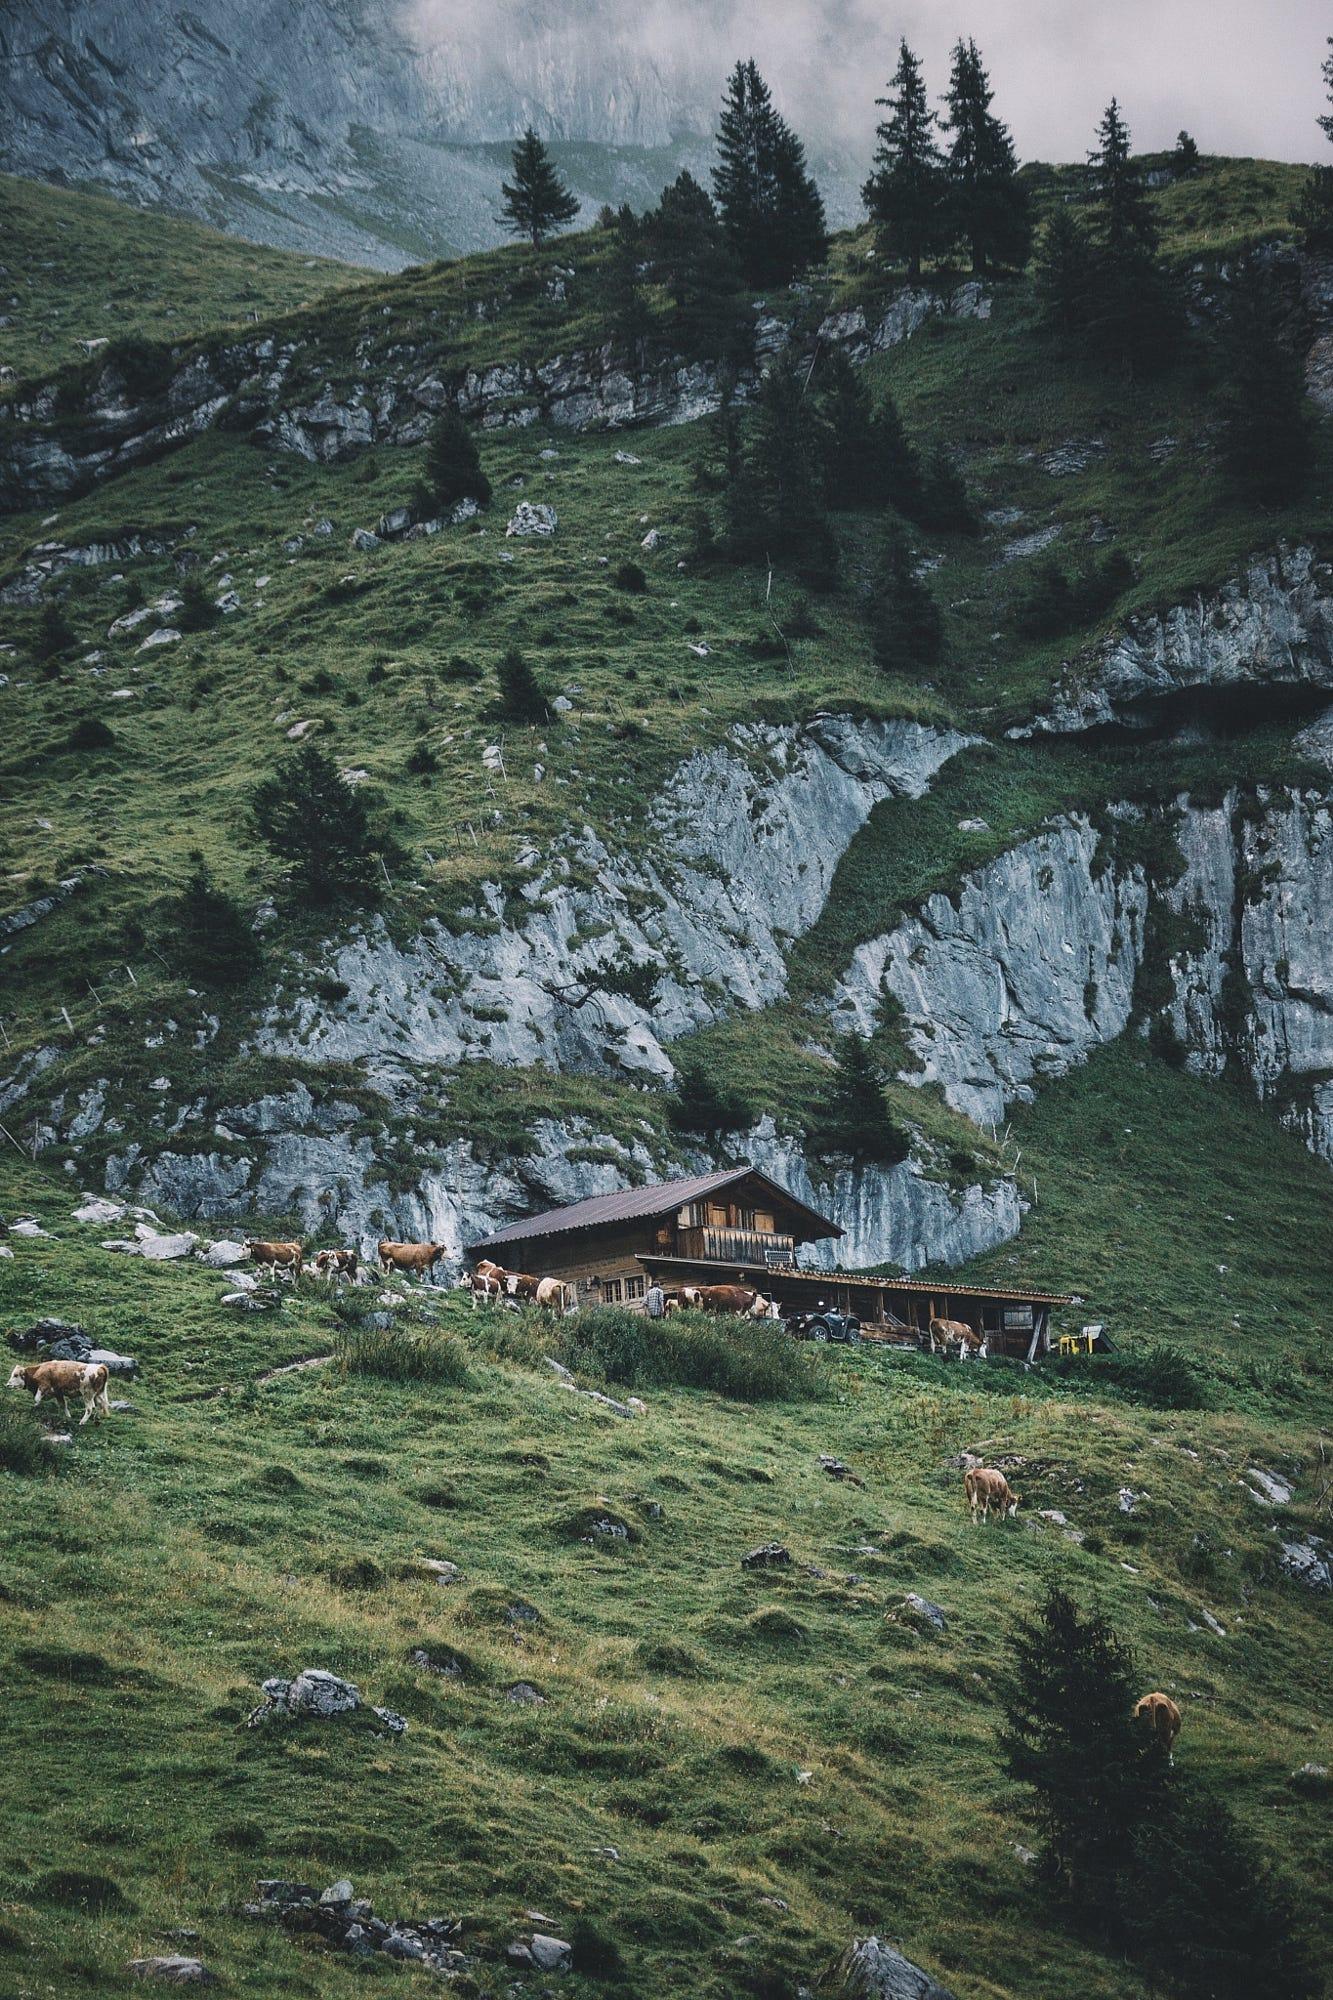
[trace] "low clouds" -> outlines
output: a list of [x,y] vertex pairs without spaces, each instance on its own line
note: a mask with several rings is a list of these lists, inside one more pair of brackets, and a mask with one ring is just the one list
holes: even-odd
[[976,37],[990,66],[999,110],[1011,125],[1022,158],[1081,159],[1107,98],[1118,95],[1140,150],[1166,146],[1187,126],[1203,150],[1316,160],[1327,150],[1314,121],[1325,107],[1319,69],[1332,23],[1310,0],[1025,0],[912,0],[893,8],[878,0],[665,0],[635,8],[620,0],[402,0],[404,25],[433,69],[455,80],[452,103],[486,105],[499,83],[565,137],[608,137],[592,127],[604,113],[620,135],[641,119],[644,136],[661,136],[663,127],[709,129],[726,72],[739,55],[755,54],[783,109],[809,142],[869,151],[875,119],[874,97],[883,91],[902,34],[919,50],[933,94],[944,88],[951,44],[962,34]]

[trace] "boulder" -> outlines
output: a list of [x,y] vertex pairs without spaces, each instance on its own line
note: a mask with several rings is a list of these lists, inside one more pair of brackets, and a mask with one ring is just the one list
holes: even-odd
[[873,1936],[855,1941],[819,1981],[818,1991],[841,2000],[954,2000],[954,1996],[895,1947]]
[[11,1225],[10,1233],[17,1237],[30,1239],[49,1238],[51,1233],[43,1228],[32,1218],[20,1218]]
[[1244,1477],[1250,1482],[1252,1497],[1261,1504],[1284,1507],[1290,1504],[1293,1496],[1293,1487],[1280,1476],[1257,1467],[1248,1467]]
[[352,548],[360,552],[372,552],[381,546],[380,538],[374,531],[364,528],[357,528],[352,533],[350,540]]
[[526,537],[530,536],[549,537],[555,533],[558,523],[558,517],[554,508],[548,504],[520,501],[506,529],[506,537]]
[[72,1212],[72,1218],[77,1221],[103,1226],[119,1221],[125,1213],[124,1205],[104,1198],[87,1196],[79,1208]]
[[180,642],[182,635],[178,629],[170,627],[158,627],[142,641],[137,650],[141,653],[147,650],[157,649]]
[[917,1621],[928,1623],[936,1630],[943,1632],[947,1627],[946,1615],[941,1607],[917,1593],[910,1592],[905,1595],[902,1608]]
[[[264,1702],[251,1713],[247,1726],[256,1727],[272,1718],[327,1720],[365,1708],[357,1686],[325,1669],[305,1668],[291,1681],[275,1677],[263,1682]],[[405,1719],[387,1708],[372,1707],[368,1710],[393,1734],[401,1734],[408,1728]]]
[[1333,1570],[1326,1544],[1312,1534],[1301,1541],[1282,1543],[1279,1564],[1284,1574],[1312,1591],[1327,1592],[1333,1589]]
[[91,1363],[105,1365],[109,1375],[126,1379],[134,1377],[138,1372],[138,1363],[136,1358],[120,1354],[115,1351],[99,1347],[90,1347],[87,1358]]
[[784,1545],[774,1540],[754,1548],[741,1558],[741,1567],[749,1571],[788,1568],[792,1563],[791,1553]]
[[385,512],[381,515],[377,524],[376,534],[381,541],[402,538],[414,523],[410,507],[399,506]]
[[211,1268],[228,1269],[244,1261],[247,1253],[243,1244],[227,1239],[221,1239],[196,1252],[200,1261]]
[[135,1227],[139,1255],[150,1261],[174,1261],[189,1255],[195,1248],[199,1240],[196,1234],[187,1231],[174,1234],[159,1234],[144,1223]]
[[541,1932],[533,1932],[529,1947],[533,1962],[538,1969],[548,1972],[566,1971],[572,1966],[572,1947],[568,1942]]

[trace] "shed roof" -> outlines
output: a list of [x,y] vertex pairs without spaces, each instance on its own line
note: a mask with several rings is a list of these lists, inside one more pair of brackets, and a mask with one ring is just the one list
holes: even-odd
[[799,1214],[811,1225],[805,1233],[810,1238],[842,1236],[841,1228],[798,1199],[771,1178],[752,1166],[743,1165],[706,1174],[594,1197],[517,1221],[470,1246],[473,1251],[485,1251],[510,1243],[598,1228],[627,1220],[654,1219],[748,1178],[762,1183],[778,1201]]

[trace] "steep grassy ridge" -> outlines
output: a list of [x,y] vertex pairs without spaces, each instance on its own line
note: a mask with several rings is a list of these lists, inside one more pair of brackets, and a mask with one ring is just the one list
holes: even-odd
[[[1085,1365],[1066,1382],[859,1353],[821,1357],[814,1399],[750,1405],[687,1389],[647,1388],[648,1416],[627,1422],[563,1392],[541,1361],[543,1336],[437,1297],[425,1340],[463,1342],[465,1380],[392,1386],[332,1365],[259,1381],[273,1367],[338,1347],[330,1307],[304,1293],[264,1319],[223,1311],[219,1277],[119,1260],[68,1218],[69,1190],[0,1172],[3,1207],[33,1200],[55,1241],[17,1241],[6,1287],[14,1321],[57,1309],[142,1357],[136,1411],[78,1433],[55,1478],[0,1477],[0,1566],[13,1748],[3,1777],[4,1959],[15,1994],[118,1990],[123,1963],[184,1926],[237,1992],[339,1995],[363,1983],[353,1962],[317,1956],[234,1915],[256,1875],[351,1876],[386,1915],[432,1910],[464,1917],[476,1992],[500,1994],[512,1976],[496,1958],[534,1907],[564,1936],[581,1914],[621,1949],[629,1991],[700,1996],[791,1992],[857,1930],[886,1930],[967,1995],[1135,1995],[1134,1970],[1067,1936],[1013,1850],[1033,1837],[1000,1770],[994,1734],[1009,1622],[1052,1579],[1100,1600],[1139,1652],[1144,1684],[1167,1686],[1186,1710],[1180,1760],[1224,1794],[1326,1918],[1320,1805],[1287,1785],[1288,1772],[1321,1755],[1319,1620],[1312,1601],[1275,1571],[1273,1522],[1239,1479],[1251,1463],[1298,1475],[1284,1533],[1311,1524],[1312,1455],[1327,1379],[1294,1368],[1283,1270],[1308,1254],[1320,1167],[1225,1094],[1206,1129],[1187,1078],[1153,1070],[1134,1102],[1198,1144],[1178,1165],[1188,1192],[1210,1183],[1217,1153],[1248,1148],[1254,1176],[1283,1200],[1236,1207],[1232,1265],[1271,1271],[1268,1318],[1247,1315],[1246,1344],[1259,1373],[1208,1368],[1210,1409],[1175,1413],[1136,1405]],[[410,1720],[397,1744],[338,1725],[245,1731],[263,1677],[326,1664]],[[952,1453],[983,1441],[1026,1460],[1020,1523],[987,1533],[966,1526]],[[1159,1296],[1157,1240],[1127,1227],[1099,1287],[1123,1306]],[[1173,1297],[1201,1299],[1215,1249],[1196,1227],[1182,1238]],[[747,1577],[738,1558],[769,1536],[791,1546],[791,1572]],[[110,1879],[105,1910],[70,1908],[69,1870]],[[628,1543],[580,1542],[592,1504],[630,1526]],[[945,1608],[945,1633],[919,1628],[901,1604],[913,1589]],[[837,1452],[867,1481],[863,1491],[829,1482],[815,1460]],[[1202,1361],[1217,1349],[1198,1312],[1174,1336]],[[463,1578],[445,1589],[411,1567],[426,1555],[458,1562]],[[443,1678],[410,1662],[416,1647],[463,1669]],[[506,1692],[519,1679],[538,1686],[545,1706],[514,1706]],[[1131,1088],[1094,1064],[1118,1118]],[[1037,1508],[1059,1508],[1088,1539],[1078,1547]],[[601,1992],[603,1980],[575,1973],[571,1993]],[[1117,1506],[1121,1485],[1142,1496],[1129,1518]]]

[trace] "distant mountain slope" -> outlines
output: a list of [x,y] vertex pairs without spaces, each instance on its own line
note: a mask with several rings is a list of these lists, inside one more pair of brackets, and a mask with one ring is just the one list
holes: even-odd
[[[501,239],[494,213],[507,141],[530,120],[558,141],[557,154],[587,209],[606,201],[646,203],[684,164],[702,172],[711,148],[712,111],[721,76],[682,88],[649,57],[615,51],[584,22],[577,37],[543,30],[530,9],[487,36],[414,39],[400,0],[217,0],[200,12],[154,0],[130,8],[115,0],[19,0],[0,17],[0,167],[50,180],[99,185],[128,199],[190,214],[253,240],[383,268],[487,246]],[[853,178],[839,162],[824,162],[838,219],[850,219]]]

